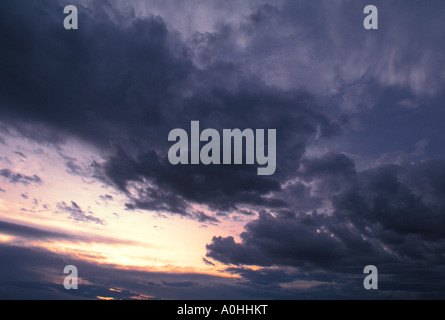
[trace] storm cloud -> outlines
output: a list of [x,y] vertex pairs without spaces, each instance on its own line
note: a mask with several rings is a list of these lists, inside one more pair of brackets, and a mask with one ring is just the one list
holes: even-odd
[[[206,264],[215,266],[218,262],[227,266],[227,271],[242,276],[235,286],[216,280],[222,291],[243,288],[236,297],[355,297],[364,265],[376,264],[384,277],[382,297],[444,297],[443,282],[445,242],[445,133],[443,127],[445,95],[444,2],[431,0],[426,7],[415,1],[374,1],[379,10],[379,30],[366,31],[363,27],[365,1],[246,1],[241,4],[230,1],[167,1],[137,1],[125,5],[110,1],[88,4],[84,1],[70,1],[79,8],[80,29],[68,31],[62,27],[64,1],[5,1],[0,3],[0,130],[5,135],[13,131],[24,138],[58,147],[73,138],[96,149],[99,156],[86,166],[78,164],[77,158],[63,157],[68,174],[95,179],[126,197],[122,205],[128,211],[153,211],[167,215],[176,215],[215,225],[241,214],[249,220],[240,236],[214,236],[207,245]],[[175,128],[189,129],[191,121],[199,121],[202,129],[277,129],[277,167],[274,176],[257,176],[255,165],[201,165],[173,166],[168,162],[168,133]],[[198,298],[211,291],[191,275],[184,279],[174,276],[146,282],[156,288],[155,296],[182,297],[165,288],[180,288]],[[57,211],[78,222],[102,224],[106,223],[74,202],[57,201]],[[47,178],[40,174],[27,175],[12,167],[0,169],[0,175],[7,183],[40,186]],[[64,239],[59,235],[0,222],[0,230],[22,236]],[[32,154],[15,151],[22,161],[31,161]],[[104,202],[119,198],[114,193],[100,197]],[[21,248],[20,255],[33,256],[33,250]],[[40,251],[42,261],[56,258]],[[100,294],[94,290],[81,296],[87,298]],[[8,256],[14,248],[1,247]],[[57,289],[47,287],[52,296]]]
[[[354,174],[345,187],[335,192],[329,191],[333,213],[322,214],[315,211],[309,214],[303,213],[285,214],[264,212],[256,219],[246,225],[239,244],[231,237],[214,237],[211,243],[207,245],[207,257],[231,265],[259,265],[265,267],[295,267],[303,273],[316,270],[331,274],[338,281],[350,274],[358,274],[365,265],[374,264],[388,276],[387,290],[401,290],[394,279],[404,279],[409,282],[413,281],[426,291],[434,292],[437,297],[444,295],[440,278],[440,271],[445,262],[443,253],[445,246],[445,215],[443,179],[445,161],[426,161],[418,164],[392,165],[378,167]],[[318,177],[323,165],[324,169],[341,176],[351,176],[351,162],[345,157],[339,162],[338,157],[328,156],[323,159],[314,159],[312,164],[306,164],[305,177]],[[438,266],[422,274],[417,274],[425,265]],[[404,289],[416,294],[422,294],[409,287]],[[323,184],[323,180],[317,182]]]
[[[215,209],[230,210],[241,204],[275,206],[282,203],[264,198],[269,192],[279,190],[281,184],[298,166],[308,141],[316,136],[329,138],[339,134],[341,130],[339,122],[328,118],[311,95],[294,90],[283,91],[269,86],[253,75],[245,74],[239,65],[216,55],[215,61],[204,70],[194,64],[194,49],[186,45],[161,17],[155,16],[140,18],[129,12],[125,23],[117,24],[115,8],[110,7],[108,14],[95,9],[80,14],[85,26],[74,33],[68,33],[59,26],[54,15],[62,10],[59,4],[52,2],[44,6],[19,1],[2,5],[11,13],[1,21],[5,24],[15,24],[17,32],[10,33],[4,25],[3,32],[10,44],[2,53],[2,61],[9,61],[4,67],[1,113],[24,134],[35,139],[61,139],[72,134],[115,152],[98,169],[103,179],[115,185],[128,194],[131,201],[127,208],[140,208],[188,215],[189,203],[205,204]],[[217,129],[228,128],[277,128],[278,169],[274,178],[254,177],[253,166],[199,166],[174,168],[166,161],[168,132],[175,127],[186,128],[192,120],[198,119],[204,126]],[[136,194],[131,194],[128,184],[142,181]],[[70,172],[80,172],[73,162],[67,162]],[[27,27],[36,19],[37,29]],[[15,13],[17,19],[9,21]],[[43,134],[49,130],[55,134]],[[21,95],[18,88],[27,95]]]

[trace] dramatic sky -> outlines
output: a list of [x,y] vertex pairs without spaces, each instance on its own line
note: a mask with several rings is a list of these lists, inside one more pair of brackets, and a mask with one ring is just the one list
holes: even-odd
[[[441,0],[354,1],[350,0],[102,0],[1,0],[0,13],[0,298],[77,299],[252,299],[445,298],[445,3]],[[168,160],[168,133],[176,127],[190,131],[190,121],[199,121],[201,129],[276,129],[276,173],[266,176],[257,175],[257,165],[172,165]],[[379,290],[368,291],[363,288],[363,268],[370,263],[379,269]],[[79,290],[63,289],[63,267],[74,264],[79,270]],[[65,30],[63,8],[72,3],[79,11],[79,30]],[[378,8],[378,30],[365,30],[363,8],[370,3]]]

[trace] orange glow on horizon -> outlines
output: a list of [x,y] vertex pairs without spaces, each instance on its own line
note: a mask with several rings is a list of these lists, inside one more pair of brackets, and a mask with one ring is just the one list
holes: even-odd
[[[42,237],[29,236],[24,232],[11,235],[0,234],[0,243],[13,243],[24,246],[42,248],[59,255],[65,255],[73,258],[124,270],[133,270],[150,272],[183,273],[195,273],[232,278],[240,277],[223,270],[227,267],[213,260],[214,265],[205,263],[206,245],[211,242],[213,236],[233,236],[239,242],[239,235],[243,230],[245,220],[237,221],[225,216],[218,217],[219,223],[210,222],[206,223],[181,216],[144,210],[127,210],[128,197],[125,193],[92,177],[84,177],[67,172],[65,156],[75,158],[79,165],[88,165],[92,160],[102,162],[101,152],[74,139],[66,141],[64,145],[55,148],[49,145],[42,145],[17,136],[4,136],[7,145],[0,147],[0,152],[12,162],[0,161],[4,167],[18,173],[30,176],[35,174],[42,178],[42,183],[16,184],[7,184],[1,188],[6,191],[0,193],[0,221],[18,225],[22,227],[35,229]],[[193,205],[192,209],[203,212],[210,216],[216,216],[216,213],[201,205]],[[20,149],[28,157],[22,158],[14,152]],[[73,212],[69,210],[74,202],[78,211]],[[84,217],[96,218],[89,220]],[[0,176],[0,183],[4,182]],[[107,199],[104,195],[110,195]]]
[[0,243],[3,243],[12,242],[15,238],[16,237],[8,235],[2,234],[0,234]]
[[156,297],[144,295],[140,295],[138,296],[131,296],[130,299],[139,300],[148,300],[153,299]]

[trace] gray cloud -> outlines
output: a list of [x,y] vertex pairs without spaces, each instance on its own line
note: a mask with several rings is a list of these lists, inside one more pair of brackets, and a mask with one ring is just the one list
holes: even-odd
[[[5,83],[2,94],[4,101],[11,101],[0,110],[21,133],[31,138],[56,142],[68,135],[75,135],[108,149],[117,151],[104,163],[97,166],[97,176],[107,182],[117,186],[129,196],[128,209],[144,209],[190,215],[190,203],[204,204],[216,210],[232,210],[243,204],[274,207],[283,205],[282,200],[266,198],[267,194],[280,189],[280,184],[294,172],[310,140],[316,137],[330,138],[342,132],[337,119],[330,119],[312,96],[295,90],[284,91],[266,85],[263,81],[244,73],[237,61],[228,61],[215,52],[215,60],[204,69],[195,67],[192,51],[160,17],[151,16],[136,18],[129,12],[127,16],[111,6],[107,14],[100,10],[80,11],[85,26],[73,33],[67,33],[54,21],[53,13],[61,11],[60,5],[51,1],[45,9],[40,6],[18,1],[6,6],[5,11],[21,12],[20,18],[14,21],[2,20],[28,32],[25,39],[19,38],[21,33],[5,31],[11,44],[4,53],[6,75],[15,75],[0,81]],[[169,146],[166,140],[169,130],[178,127],[185,128],[195,119],[200,120],[203,126],[217,128],[274,128],[278,130],[277,144],[279,161],[276,175],[272,178],[255,176],[253,166],[194,166],[174,168],[165,160]],[[69,173],[82,174],[81,168],[69,158],[66,163]],[[28,25],[37,17],[46,21],[39,30],[29,30]],[[141,184],[135,194],[128,186],[135,181]],[[16,94],[18,89],[28,92],[26,96]],[[64,82],[53,82],[60,77],[67,78]],[[40,42],[40,47],[33,47],[33,42]],[[45,79],[36,83],[36,76]],[[21,55],[16,55],[16,50],[21,50]],[[126,63],[121,62],[122,57],[126,57]],[[115,23],[125,19],[127,23]]]
[[7,222],[3,221],[0,221],[0,232],[4,233],[29,239],[74,239],[70,235],[57,232],[54,232],[36,228]]
[[141,247],[150,246],[150,244],[138,242],[138,241],[127,240],[104,236],[93,236],[82,234],[74,234],[66,232],[60,232],[19,224],[4,221],[0,221],[0,232],[20,238],[19,240],[44,240],[48,241],[55,240],[66,240],[74,242],[99,243],[111,244],[130,245],[140,246]]
[[3,178],[9,179],[9,183],[15,184],[18,183],[22,184],[27,185],[31,183],[39,184],[43,183],[40,177],[36,175],[30,176],[19,173],[13,172],[12,170],[8,169],[3,169],[1,170],[0,171],[0,176],[5,177]]
[[[317,3],[301,1],[286,1],[281,5],[266,5],[250,16],[250,20],[239,28],[219,38],[214,47],[225,49],[235,45],[242,37],[248,46],[235,52],[235,59],[243,59],[246,54],[253,53],[248,65],[270,83],[286,87],[303,87],[312,92],[322,93],[331,90],[341,92],[343,97],[347,97],[350,89],[376,82],[383,87],[394,86],[402,86],[419,95],[441,92],[445,78],[434,67],[444,64],[443,57],[438,53],[443,49],[444,41],[440,33],[444,26],[442,17],[443,3],[436,1],[431,2],[430,6],[419,8],[417,1],[398,1],[390,3],[379,1],[374,3],[379,10],[380,27],[378,32],[367,32],[363,28],[363,9],[368,3],[364,1],[343,1]],[[363,99],[373,91],[366,87],[365,91],[357,92],[360,103],[354,103],[354,108],[361,108],[368,103],[370,99]],[[235,50],[225,50],[224,54],[232,54]],[[418,20],[424,21],[421,27],[417,26]],[[231,43],[222,46],[221,41]],[[413,48],[412,43],[418,44]]]
[[197,213],[196,211],[196,215],[199,222],[203,222],[204,223],[208,222],[213,223],[219,223],[220,221],[216,218],[212,216],[207,215],[203,212],[202,211],[198,211]]
[[99,196],[101,200],[106,201],[110,201],[114,199],[112,195],[106,194],[105,195],[101,195]]
[[[167,273],[119,269],[113,265],[97,264],[81,260],[65,255],[57,254],[42,249],[0,245],[0,253],[9,263],[0,265],[0,293],[3,299],[37,299],[41,300],[54,299],[96,299],[97,296],[110,297],[117,299],[127,299],[148,296],[153,299],[184,299],[188,300],[203,299],[243,299],[252,298],[265,299],[266,297],[285,298],[289,299],[292,295],[288,292],[277,288],[259,287],[253,284],[241,283],[231,278],[189,273]],[[74,265],[78,268],[80,280],[78,290],[65,290],[63,286],[63,268],[69,264]],[[110,291],[110,287],[122,292]]]
[[57,204],[57,208],[60,210],[65,212],[69,214],[70,218],[76,221],[83,222],[91,222],[103,225],[104,221],[103,220],[96,217],[91,213],[91,214],[86,213],[76,202],[72,201],[71,200],[71,205],[69,205],[62,201]]
[[13,152],[23,158],[27,158],[28,157],[21,152],[17,151]]
[[[45,0],[37,2],[18,0],[0,3],[0,37],[5,44],[0,54],[0,126],[12,127],[26,137],[40,142],[63,143],[67,137],[76,137],[95,145],[105,156],[104,163],[93,162],[90,168],[96,178],[118,189],[128,197],[126,208],[130,210],[149,210],[185,216],[203,222],[217,222],[216,217],[192,211],[193,204],[205,205],[219,216],[229,217],[233,212],[249,215],[258,211],[260,216],[247,224],[239,244],[231,237],[215,237],[207,247],[207,258],[238,266],[229,271],[242,275],[244,292],[251,297],[290,297],[280,289],[280,281],[301,286],[313,279],[313,297],[355,296],[355,282],[350,277],[371,261],[383,268],[390,297],[409,297],[403,276],[418,290],[411,294],[423,297],[443,296],[442,286],[444,235],[444,166],[442,160],[424,160],[444,157],[443,104],[444,71],[443,2],[433,1],[427,6],[419,6],[416,1],[378,1],[380,28],[373,33],[362,29],[364,1],[333,1],[323,3],[303,1],[251,2],[211,1],[201,6],[153,1],[153,6],[139,1],[132,5],[78,2],[82,27],[74,33],[61,28],[62,3]],[[188,128],[191,120],[199,120],[202,128],[277,128],[277,172],[271,177],[256,176],[254,166],[172,166],[167,162],[168,132],[174,128]],[[74,203],[59,202],[58,208],[77,221],[104,223]],[[184,283],[189,293],[208,292],[193,279],[174,279],[150,282],[161,288]],[[4,168],[0,174],[11,183],[43,183],[38,175],[28,176]],[[68,173],[85,176],[86,171],[73,159],[65,158]],[[262,269],[254,271],[243,268],[244,264],[260,265]],[[314,150],[328,150],[323,157],[310,156]],[[355,159],[362,159],[367,170],[359,169]],[[342,285],[341,294],[332,288],[331,283]],[[288,272],[287,267],[303,271],[309,278],[298,272]],[[405,151],[418,142],[412,153]]]
[[[334,193],[327,188],[325,197],[329,197],[334,210],[333,214],[322,214],[315,212],[308,214],[277,213],[273,215],[265,212],[260,213],[259,217],[246,225],[239,244],[231,237],[214,237],[211,243],[207,245],[207,257],[229,265],[257,265],[265,267],[292,267],[309,272],[317,270],[330,274],[338,281],[369,264],[377,265],[388,277],[387,290],[402,290],[398,293],[400,297],[408,297],[410,293],[420,295],[427,291],[435,293],[437,298],[444,295],[441,283],[444,259],[442,253],[445,247],[445,208],[443,198],[445,191],[443,187],[445,165],[444,161],[427,161],[415,164],[381,166],[358,173],[351,169],[351,161],[344,156],[329,155],[321,159],[307,160],[304,169],[305,178],[319,177],[321,185],[333,175],[338,176],[344,185]],[[397,284],[397,279],[404,278],[420,286],[417,292],[412,286],[403,288]],[[424,269],[425,263],[436,266],[431,272]],[[422,269],[425,274],[418,274]]]

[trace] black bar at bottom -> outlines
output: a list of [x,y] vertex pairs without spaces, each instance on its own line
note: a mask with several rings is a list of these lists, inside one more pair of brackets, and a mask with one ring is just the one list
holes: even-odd
[[110,301],[46,301],[35,300],[23,301],[13,301],[0,301],[0,307],[4,313],[9,308],[15,314],[28,311],[35,313],[49,314],[56,315],[62,311],[64,315],[70,314],[93,319],[97,317],[101,319],[108,316],[116,317],[121,316],[128,318],[133,316],[144,319],[255,319],[295,319],[312,317],[335,316],[351,316],[355,318],[365,316],[378,317],[395,310],[400,317],[400,312],[412,315],[425,309],[425,303],[429,311],[441,311],[444,301],[384,301],[340,300],[336,301],[330,300],[225,300],[186,300]]

